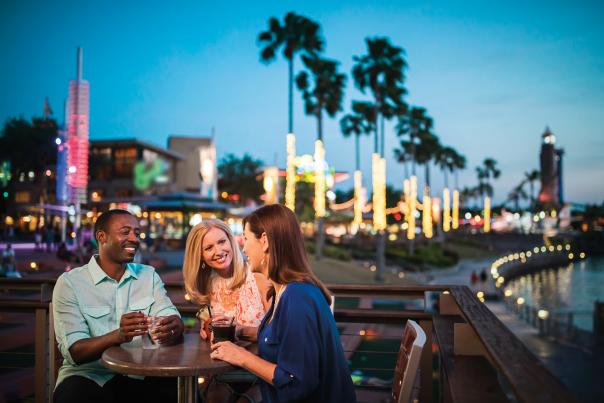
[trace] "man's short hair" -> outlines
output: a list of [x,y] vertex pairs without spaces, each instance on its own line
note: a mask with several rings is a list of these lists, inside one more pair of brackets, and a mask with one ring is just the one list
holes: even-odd
[[94,237],[98,242],[97,235],[97,231],[102,231],[107,232],[111,220],[114,216],[121,215],[128,215],[133,216],[129,211],[122,209],[111,209],[101,214],[97,219],[94,226]]

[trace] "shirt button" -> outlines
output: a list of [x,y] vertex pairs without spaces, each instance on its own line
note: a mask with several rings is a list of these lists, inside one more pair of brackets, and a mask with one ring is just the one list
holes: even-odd
[[266,336],[264,340],[266,344],[267,341],[268,343],[268,339]]

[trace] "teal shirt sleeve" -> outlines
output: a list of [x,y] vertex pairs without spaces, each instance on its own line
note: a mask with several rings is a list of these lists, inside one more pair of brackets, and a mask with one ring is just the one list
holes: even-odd
[[153,275],[153,296],[155,301],[152,306],[150,311],[150,315],[155,316],[163,316],[178,315],[180,318],[180,314],[173,304],[169,298],[165,289],[164,284],[159,275],[154,270]]
[[53,311],[55,332],[59,348],[62,355],[70,364],[76,365],[69,352],[69,348],[76,342],[82,339],[91,337],[87,323],[79,307],[73,286],[67,277],[63,275],[58,278],[53,291]]

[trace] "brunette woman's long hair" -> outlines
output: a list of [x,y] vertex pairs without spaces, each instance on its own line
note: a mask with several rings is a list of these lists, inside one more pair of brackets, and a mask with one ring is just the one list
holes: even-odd
[[[312,272],[305,249],[302,232],[294,213],[288,208],[279,204],[274,204],[261,207],[250,214],[243,221],[244,226],[248,224],[250,231],[259,239],[266,232],[269,247],[268,274],[269,279],[279,284],[286,284],[292,282],[304,282],[313,284],[320,289],[329,305],[331,301],[331,296],[328,290],[316,275]],[[275,295],[272,286],[267,293],[267,299]]]

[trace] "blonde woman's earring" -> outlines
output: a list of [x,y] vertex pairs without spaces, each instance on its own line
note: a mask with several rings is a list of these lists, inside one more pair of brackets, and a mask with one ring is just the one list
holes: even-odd
[[201,269],[204,270],[206,266],[204,261],[203,263],[202,261]]

